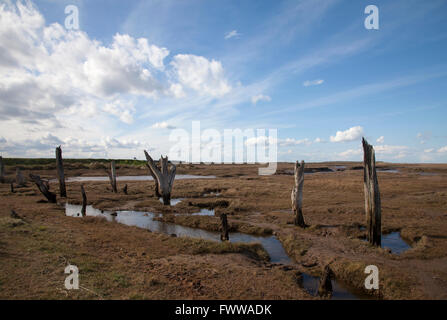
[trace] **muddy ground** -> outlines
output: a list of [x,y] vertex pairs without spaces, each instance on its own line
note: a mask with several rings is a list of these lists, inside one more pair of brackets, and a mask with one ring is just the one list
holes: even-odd
[[[179,165],[176,174],[215,175],[215,179],[175,180],[172,198],[185,198],[174,207],[165,207],[154,197],[154,181],[118,181],[119,194],[113,194],[108,182],[83,182],[90,205],[103,210],[133,210],[164,213],[160,219],[188,226],[218,231],[220,226],[218,213],[228,213],[231,230],[260,235],[274,234],[279,238],[294,263],[291,267],[269,263],[267,254],[259,244],[233,244],[171,236],[92,217],[78,218],[64,216],[64,202],[81,204],[80,182],[67,183],[68,199],[58,198],[58,204],[48,204],[32,182],[11,192],[9,183],[0,184],[0,298],[7,299],[315,299],[300,286],[300,272],[320,276],[325,265],[330,264],[336,278],[352,287],[381,299],[447,299],[447,165],[411,165],[379,163],[378,175],[382,202],[382,233],[397,231],[412,248],[400,254],[391,253],[385,248],[373,248],[363,241],[365,223],[363,189],[363,172],[360,163],[328,163],[308,164],[304,185],[304,218],[309,227],[304,230],[293,225],[290,195],[293,184],[293,164],[280,163],[276,175],[258,176],[258,165]],[[105,175],[102,167],[70,164],[66,169],[66,177]],[[365,266],[373,264],[379,267],[380,289],[372,293],[364,288]],[[81,290],[66,290],[64,269],[69,263],[79,267]],[[53,166],[23,166],[22,171],[26,178],[30,172],[49,179],[57,178]],[[118,176],[149,174],[144,166],[123,166],[117,169]],[[196,212],[201,208],[215,208],[216,216],[174,215]],[[15,179],[15,166],[6,166],[7,181]],[[11,218],[11,209],[18,213],[21,219]],[[51,183],[51,190],[58,193],[58,183]],[[128,187],[128,195],[122,192],[125,183]]]

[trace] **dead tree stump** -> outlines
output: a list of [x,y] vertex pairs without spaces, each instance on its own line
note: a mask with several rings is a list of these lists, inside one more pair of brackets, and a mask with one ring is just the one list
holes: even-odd
[[148,168],[150,173],[153,178],[155,187],[155,196],[158,198],[162,197],[160,193],[159,192],[158,183],[157,179],[155,175],[152,171],[149,165],[147,163],[146,165]]
[[50,203],[56,203],[56,194],[49,191],[49,184],[41,179],[40,176],[31,174],[29,175],[31,179],[38,187],[40,191],[47,199]]
[[56,162],[57,174],[59,182],[60,196],[63,197],[67,197],[66,190],[64,172],[62,157],[62,151],[61,146],[60,146],[56,148]]
[[323,276],[321,277],[319,286],[318,291],[318,295],[321,297],[331,297],[333,291],[331,279],[333,275],[333,273],[329,266],[330,265],[326,265],[324,269]]
[[4,183],[5,182],[4,173],[5,175],[4,168],[3,159],[0,155],[0,183]]
[[26,183],[25,179],[22,174],[20,168],[16,168],[16,183],[18,187],[21,187],[26,185]]
[[303,228],[307,227],[306,226],[303,215],[302,210],[303,194],[304,172],[304,161],[301,161],[301,166],[296,160],[295,169],[295,185],[292,190],[291,197],[292,203],[292,207],[294,214],[294,224]]
[[228,225],[227,214],[223,213],[220,215],[221,223],[221,241],[229,241],[229,230]]
[[[175,177],[176,170],[176,166],[172,163],[168,161],[168,157],[161,157],[159,161],[159,169],[155,164],[153,160],[148,153],[144,150],[145,155],[147,160],[147,164],[150,170],[152,175],[156,181],[158,186],[158,191],[163,199],[163,205],[170,205],[171,193]],[[169,170],[169,163],[172,166]]]
[[366,221],[368,240],[371,245],[377,246],[381,247],[381,205],[380,194],[376,170],[375,163],[375,152],[373,147],[363,137],[362,141],[364,154],[364,182],[365,204]]
[[109,171],[107,171],[108,177],[109,175],[109,180],[111,184],[112,188],[112,191],[115,193],[117,193],[116,174],[116,171],[115,162],[116,161],[112,160],[111,165],[111,170]]
[[87,198],[83,185],[81,184],[82,201],[81,215],[84,217],[86,216]]

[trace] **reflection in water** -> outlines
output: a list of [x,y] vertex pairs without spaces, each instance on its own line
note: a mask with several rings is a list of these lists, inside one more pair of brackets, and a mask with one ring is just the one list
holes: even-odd
[[[170,205],[173,206],[177,205],[179,203],[184,199],[182,198],[174,198],[170,200]],[[163,197],[162,199],[160,196],[159,200],[162,204],[163,202]]]
[[[131,226],[135,226],[153,231],[171,235],[174,234],[179,237],[187,237],[198,238],[215,241],[220,241],[220,233],[214,232],[154,220],[155,217],[160,215],[149,212],[129,211],[117,211],[115,217],[113,212],[99,210],[87,205],[86,212],[86,216],[101,216],[105,218],[109,221],[114,221]],[[236,232],[229,234],[230,242],[235,242],[252,243],[256,242],[261,244],[269,255],[272,263],[289,264],[293,264],[281,243],[275,236],[255,236]],[[336,281],[332,279],[333,291],[332,299],[354,299],[365,298],[365,295],[358,295],[351,293],[349,289],[341,285]],[[311,294],[315,295],[318,288],[319,278],[302,273],[302,287]],[[66,203],[66,216],[80,217],[81,205],[73,205]],[[212,213],[214,216],[214,210],[202,209],[201,211],[202,215]]]

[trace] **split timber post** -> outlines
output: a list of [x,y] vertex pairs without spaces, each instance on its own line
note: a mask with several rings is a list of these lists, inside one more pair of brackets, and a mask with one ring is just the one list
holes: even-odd
[[64,171],[62,157],[62,151],[61,146],[60,146],[56,148],[56,164],[58,180],[59,180],[60,194],[61,197],[67,197],[66,190],[64,174]]
[[292,204],[292,208],[294,212],[294,224],[303,228],[307,227],[306,226],[303,215],[302,210],[303,194],[304,172],[304,161],[301,161],[301,166],[296,160],[295,169],[295,174],[294,172],[295,180],[295,185],[292,190],[291,196]]
[[0,157],[0,183],[4,183],[5,182],[4,175],[4,168],[3,159],[1,155]]
[[221,235],[221,241],[229,241],[229,236],[227,214],[223,213],[220,216],[222,226]]
[[108,170],[107,172],[112,188],[113,192],[116,193],[117,193],[116,175],[116,171],[115,162],[113,159],[111,163],[111,168],[110,173]]
[[81,185],[82,201],[82,205],[81,214],[84,218],[86,216],[86,212],[87,200],[86,194],[84,188],[82,184]]
[[369,144],[363,137],[362,140],[364,155],[364,182],[365,204],[366,221],[368,240],[371,245],[381,246],[381,205],[380,194],[376,170],[375,163],[375,152],[373,146]]
[[[156,165],[153,160],[148,153],[144,150],[148,166],[150,170],[152,175],[156,181],[160,194],[163,199],[163,205],[170,205],[171,193],[175,177],[176,171],[176,166],[172,163],[168,161],[168,157],[161,157],[159,161],[159,169]],[[171,164],[171,168],[169,170],[169,164]]]
[[16,184],[20,187],[25,186],[26,183],[24,178],[21,172],[20,168],[16,168]]
[[326,265],[324,269],[323,276],[321,277],[319,286],[318,291],[318,295],[321,297],[331,297],[332,295],[333,290],[331,280],[333,273],[329,266],[330,265]]
[[162,197],[160,193],[159,192],[158,184],[157,179],[155,175],[152,171],[149,165],[147,163],[146,165],[148,168],[150,173],[153,178],[155,185],[155,196],[158,198]]
[[49,184],[40,179],[40,176],[31,174],[29,175],[32,181],[36,184],[43,195],[47,198],[50,203],[56,203],[56,194],[53,193],[49,191]]

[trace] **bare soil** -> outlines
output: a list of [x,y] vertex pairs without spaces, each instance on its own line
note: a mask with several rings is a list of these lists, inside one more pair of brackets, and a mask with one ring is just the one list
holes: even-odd
[[[178,165],[177,174],[214,175],[216,179],[175,180],[172,198],[185,198],[173,207],[164,207],[154,195],[154,181],[118,181],[119,194],[113,194],[108,182],[83,182],[90,205],[103,210],[133,210],[163,213],[162,220],[193,227],[216,231],[220,228],[218,213],[227,213],[231,230],[258,235],[276,234],[295,264],[289,267],[269,263],[267,254],[259,244],[233,244],[170,236],[91,217],[77,218],[64,216],[64,202],[81,204],[80,182],[67,183],[68,199],[58,198],[58,204],[49,204],[31,182],[12,193],[8,183],[0,184],[0,298],[7,299],[313,299],[297,282],[301,271],[318,276],[328,263],[339,280],[371,295],[364,287],[365,266],[372,264],[379,266],[380,288],[373,296],[385,299],[447,299],[447,165],[419,165],[378,163],[378,168],[398,170],[397,172],[378,171],[382,205],[382,233],[398,231],[412,248],[399,255],[390,253],[386,248],[373,248],[363,241],[365,223],[363,189],[363,173],[360,163],[328,163],[306,164],[314,173],[305,175],[303,212],[308,228],[302,229],[293,225],[290,196],[293,183],[293,163],[280,163],[276,175],[258,176],[258,165]],[[64,269],[69,263],[79,267],[81,290],[66,290]],[[103,168],[71,165],[66,169],[66,176],[105,176]],[[25,178],[31,172],[49,180],[57,177],[53,167],[22,167]],[[148,175],[146,168],[122,165],[118,167],[117,175]],[[174,215],[198,212],[202,208],[214,208],[216,216]],[[7,165],[8,181],[13,181],[15,168]],[[10,218],[12,208],[24,219]],[[58,183],[51,183],[51,190],[58,193]],[[125,183],[128,187],[128,196],[121,192]]]

